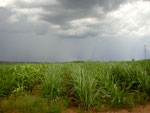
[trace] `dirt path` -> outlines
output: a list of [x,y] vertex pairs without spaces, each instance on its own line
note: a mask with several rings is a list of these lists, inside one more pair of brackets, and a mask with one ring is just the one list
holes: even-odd
[[78,112],[80,111],[74,108],[70,108],[68,109],[64,112],[62,113],[150,113],[150,104],[146,104],[148,105],[142,105],[134,107],[132,111],[125,110],[125,109],[114,111],[100,112],[84,112],[82,111]]
[[146,104],[148,105],[143,106],[145,105],[142,106],[138,106],[132,109],[134,110],[131,112],[126,111],[128,110],[121,110],[114,113],[150,113],[150,104]]

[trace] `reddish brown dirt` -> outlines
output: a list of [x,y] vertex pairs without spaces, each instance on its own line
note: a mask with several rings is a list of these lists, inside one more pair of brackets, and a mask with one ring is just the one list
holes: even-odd
[[150,104],[148,104],[144,106],[138,106],[132,109],[134,110],[131,112],[126,111],[128,110],[121,110],[115,113],[150,113]]
[[148,105],[142,105],[134,107],[131,111],[129,111],[125,109],[118,110],[114,111],[113,110],[104,112],[87,112],[81,111],[83,112],[78,112],[78,110],[74,108],[70,108],[63,112],[64,113],[150,113],[150,104],[146,104]]

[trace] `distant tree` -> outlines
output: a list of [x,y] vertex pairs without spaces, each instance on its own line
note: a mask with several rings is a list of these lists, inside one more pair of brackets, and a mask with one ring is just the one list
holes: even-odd
[[132,61],[133,62],[136,60],[133,58]]

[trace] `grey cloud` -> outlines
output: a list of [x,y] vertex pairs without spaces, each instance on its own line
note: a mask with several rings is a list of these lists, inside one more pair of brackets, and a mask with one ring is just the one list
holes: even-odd
[[41,19],[54,24],[58,24],[62,26],[61,27],[64,29],[68,27],[68,22],[72,20],[79,19],[79,18],[90,17],[88,16],[92,17],[92,14],[90,15],[89,13],[93,13],[90,11],[85,12],[84,10],[77,10],[73,11],[63,10],[62,8],[62,10],[50,15],[45,15],[47,14],[43,15],[42,15]]
[[[17,61],[30,61],[34,62],[37,61],[42,62],[46,61],[48,62],[61,61],[84,60],[101,60],[105,61],[112,60],[131,60],[132,58],[139,59],[143,58],[143,41],[141,44],[140,40],[135,41],[135,40],[125,37],[119,38],[110,39],[112,38],[106,38],[102,40],[101,39],[97,37],[82,39],[74,40],[76,39],[60,39],[56,37],[51,34],[46,36],[46,35],[41,37],[37,35],[33,34],[27,34],[23,36],[21,34],[15,35],[4,34],[3,36],[5,37],[1,38],[0,39],[0,60]],[[140,49],[135,49],[138,48]]]
[[[87,60],[100,60],[104,61],[113,60],[131,60],[133,57],[137,60],[144,58],[143,49],[143,45],[150,43],[149,36],[149,27],[147,31],[144,29],[142,32],[141,28],[149,25],[149,12],[145,13],[139,11],[137,16],[132,16],[127,15],[128,13],[120,12],[119,8],[120,4],[124,4],[129,1],[121,0],[79,0],[58,0],[58,4],[50,4],[50,2],[36,3],[28,3],[22,2],[14,3],[18,11],[22,9],[43,9],[45,12],[35,13],[34,12],[31,14],[18,12],[13,10],[14,7],[10,7],[0,8],[0,60],[15,61],[46,61],[50,62],[57,61]],[[10,16],[18,14],[18,21],[10,23],[9,20]],[[35,21],[34,20],[29,22],[28,19],[33,17],[38,16],[41,18]],[[102,12],[98,13],[96,8],[102,8]],[[126,20],[130,20],[131,16],[134,24],[130,25],[132,24]],[[90,20],[85,20],[89,18],[94,18],[98,21]],[[72,21],[76,21],[75,23],[71,24]],[[140,34],[140,29],[143,34]],[[119,11],[116,13],[112,11],[114,11]],[[131,10],[131,12],[135,9]],[[139,32],[135,31],[139,30]],[[135,21],[138,20],[138,22]]]
[[[71,27],[69,22],[73,20],[84,18],[90,18],[94,17],[98,18],[99,21],[102,21],[103,18],[105,18],[106,13],[112,10],[116,9],[122,4],[126,2],[126,0],[113,0],[115,1],[109,0],[57,0],[58,3],[56,4],[49,4],[51,3],[47,1],[43,2],[40,5],[38,2],[33,4],[21,1],[18,1],[14,4],[20,8],[41,8],[46,12],[50,12],[46,14],[44,13],[38,14],[40,18],[39,22],[45,20],[43,21],[50,23],[50,24],[59,25],[62,30],[67,30],[73,28]],[[78,38],[82,38],[88,36],[94,36],[98,35],[98,32],[90,32],[93,30],[89,31],[88,30],[87,34],[78,34],[76,35],[62,34],[62,37],[66,37],[74,38],[74,37]],[[102,12],[104,11],[105,13],[98,14],[94,8],[96,8],[99,7],[103,8]],[[42,27],[42,29],[36,33],[42,34],[47,32],[47,30],[41,30],[45,27]],[[98,28],[96,27],[101,25],[95,25],[95,28],[93,27],[91,27],[91,29],[96,29]],[[104,28],[102,27],[100,29],[100,31]],[[86,26],[88,27],[90,28],[90,26]]]
[[1,19],[0,23],[4,23],[5,21],[9,16],[9,15],[13,14],[9,11],[11,10],[5,9],[7,8],[0,7],[0,21]]
[[60,4],[54,8],[51,8],[51,6],[42,7],[47,11],[49,10],[55,13],[51,14],[52,15],[42,15],[42,19],[52,23],[57,24],[64,25],[68,23],[66,22],[73,20],[88,17],[93,17],[97,16],[100,17],[104,16],[103,14],[101,15],[97,14],[93,8],[98,7],[102,7],[105,12],[113,10],[117,8],[127,0],[124,0],[94,0],[58,0]]
[[46,34],[48,29],[48,25],[43,23],[42,24],[40,23],[35,23],[37,24],[27,22],[27,20],[28,16],[26,15],[20,15],[17,17],[15,17],[19,20],[17,22],[11,23],[10,18],[11,16],[16,14],[16,13],[11,11],[10,9],[6,8],[0,8],[0,15],[1,13],[0,18],[0,38],[1,38],[3,33],[14,34],[19,34],[17,33],[22,34],[31,33],[35,33],[39,35],[41,35]]
[[12,13],[9,9],[1,7],[0,8],[0,32],[3,32],[4,30],[4,32],[8,30],[8,28],[6,26],[7,22],[9,17]]
[[57,36],[62,38],[65,39],[81,39],[88,38],[97,37],[98,35],[98,33],[96,32],[86,32],[88,33],[78,34],[74,34],[70,35],[66,34],[58,34]]
[[112,0],[114,1],[110,0],[99,0],[99,2],[98,2],[100,6],[102,6],[105,11],[108,11],[116,9],[121,5],[122,5],[128,1],[126,0]]
[[25,8],[42,8],[47,12],[52,12],[52,14],[41,14],[41,19],[51,23],[62,25],[64,27],[67,23],[67,22],[72,20],[77,19],[88,17],[100,16],[98,13],[97,15],[95,11],[93,11],[93,8],[98,7],[102,7],[105,12],[110,11],[115,9],[119,7],[121,3],[122,4],[125,3],[127,0],[93,0],[57,0],[58,2],[58,4],[55,4],[53,5],[49,3],[45,4],[41,4],[37,3],[32,4],[20,1],[21,2],[17,1],[16,4],[17,6]]
[[120,6],[119,5],[124,3],[125,2],[127,1],[125,0],[112,0],[114,1],[110,0],[87,0],[89,1],[85,0],[59,0],[60,4],[61,2],[63,6],[70,9],[87,9],[92,8],[98,5],[102,7],[103,7],[103,9],[108,11],[116,8]]
[[[98,21],[103,21],[103,20],[108,12],[113,11],[111,10],[116,10],[122,4],[126,3],[128,1],[126,0],[114,0],[116,1],[108,0],[71,0],[58,0],[58,3],[60,3],[54,6],[56,7],[49,6],[48,8],[48,5],[42,8],[46,11],[49,11],[53,13],[51,14],[41,14],[41,18],[40,19],[53,24],[60,25],[61,29],[63,30],[67,30],[73,28],[71,27],[69,22],[73,21],[74,20],[85,18],[92,18],[94,17],[98,19]],[[90,36],[96,36],[101,32],[97,32],[98,31],[97,28],[103,33],[103,24],[101,27],[101,24],[96,24],[96,25],[91,27],[89,24],[87,27],[91,28],[91,31],[86,32],[88,33],[86,34],[78,34],[76,35],[62,34],[62,37],[79,38],[84,38]],[[99,8],[97,7],[102,8],[102,12],[100,14],[98,13],[96,8]],[[93,31],[92,29],[96,30],[97,31],[91,32]]]
[[85,0],[58,0],[65,8],[74,9],[85,9],[85,8],[87,9],[91,8],[97,4],[99,2],[96,0],[87,0],[89,1]]

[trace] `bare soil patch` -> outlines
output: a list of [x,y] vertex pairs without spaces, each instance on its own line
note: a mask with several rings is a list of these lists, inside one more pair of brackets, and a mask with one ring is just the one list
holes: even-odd
[[65,111],[62,113],[150,113],[150,104],[145,104],[147,105],[139,105],[135,107],[131,110],[122,109],[120,110],[113,110],[102,112],[96,112],[90,111],[92,112],[88,111],[79,111],[78,109],[74,108],[69,108]]

